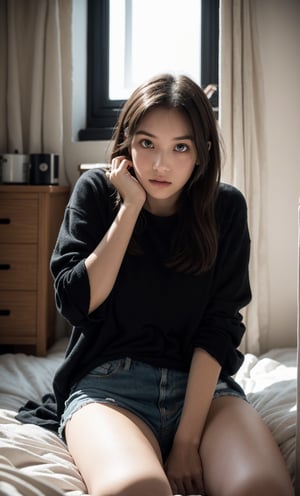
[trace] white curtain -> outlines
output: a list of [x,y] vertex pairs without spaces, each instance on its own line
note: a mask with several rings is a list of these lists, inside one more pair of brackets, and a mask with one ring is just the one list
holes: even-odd
[[248,205],[251,246],[250,276],[253,296],[252,301],[244,313],[247,331],[243,344],[243,350],[257,354],[264,350],[264,344],[267,340],[268,326],[268,296],[267,283],[266,230],[266,220],[264,216],[263,193],[263,186],[265,179],[264,138],[264,108],[263,89],[260,79],[262,72],[261,70],[256,22],[260,0],[221,0],[220,17],[220,125],[225,147],[226,160],[222,180],[238,187],[245,195]]
[[0,0],[0,153],[12,153],[16,150],[21,153],[59,153],[61,167],[63,159],[63,139],[62,74],[60,29],[60,7],[59,0]]

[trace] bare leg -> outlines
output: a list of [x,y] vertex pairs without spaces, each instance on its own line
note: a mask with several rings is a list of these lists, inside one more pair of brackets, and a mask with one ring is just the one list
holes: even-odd
[[210,496],[293,496],[293,490],[289,475],[280,451],[269,430],[252,406],[241,399],[227,396],[213,400],[207,421],[200,449],[203,466],[206,494]]
[[102,404],[93,403],[85,406],[75,413],[66,426],[66,437],[69,450],[87,486],[90,496],[171,496],[172,492],[162,466],[159,445],[153,433],[145,423],[133,414],[121,409]]

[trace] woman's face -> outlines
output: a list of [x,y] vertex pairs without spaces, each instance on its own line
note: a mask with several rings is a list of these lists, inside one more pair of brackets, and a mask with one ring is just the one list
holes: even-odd
[[178,110],[160,107],[150,111],[141,120],[133,136],[130,148],[134,171],[137,179],[145,189],[147,196],[145,207],[155,215],[170,215],[175,212],[177,198],[193,172],[198,157],[191,127],[187,118]]

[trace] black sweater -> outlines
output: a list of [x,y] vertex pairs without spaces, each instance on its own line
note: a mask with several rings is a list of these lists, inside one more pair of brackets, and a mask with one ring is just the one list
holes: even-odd
[[74,326],[64,361],[54,378],[54,390],[60,415],[71,385],[90,369],[108,360],[126,356],[158,366],[188,371],[194,348],[199,347],[205,350],[222,365],[222,375],[232,375],[237,371],[244,357],[237,349],[245,330],[239,310],[249,302],[251,298],[248,273],[249,251],[250,243],[247,222],[247,207],[243,196],[235,187],[220,184],[216,208],[216,216],[219,227],[219,243],[217,260],[212,268],[199,276],[184,274],[165,267],[164,261],[170,253],[172,242],[178,230],[178,216],[156,217],[143,209],[144,227],[140,234],[140,243],[143,250],[142,256],[125,254],[114,288],[101,306],[88,316],[90,293],[88,277],[84,261],[97,245],[112,223],[116,213],[115,206],[114,187],[107,181],[103,171],[95,170],[84,173],[77,182],[68,205],[51,261],[51,268],[55,281],[56,304],[59,311]]

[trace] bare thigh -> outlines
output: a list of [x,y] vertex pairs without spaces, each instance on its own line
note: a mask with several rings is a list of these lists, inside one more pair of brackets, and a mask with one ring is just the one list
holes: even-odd
[[200,449],[203,466],[206,494],[210,496],[265,496],[271,494],[275,496],[293,496],[293,490],[289,475],[279,449],[267,427],[253,407],[242,399],[228,396],[219,398],[213,401],[208,417]]
[[85,406],[76,412],[66,426],[66,438],[69,450],[87,486],[89,494],[93,496],[135,496],[143,494],[143,496],[171,496],[172,492],[162,466],[160,449],[157,440],[148,426],[140,419],[133,414],[117,407],[97,403],[93,403]]

